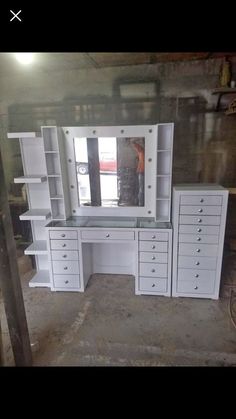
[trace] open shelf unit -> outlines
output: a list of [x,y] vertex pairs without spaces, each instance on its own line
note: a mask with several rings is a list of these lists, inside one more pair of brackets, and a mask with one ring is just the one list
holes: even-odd
[[31,280],[30,279],[29,286],[32,287],[50,287],[50,279],[49,270],[39,270]]
[[172,177],[172,166],[173,144],[173,124],[162,124],[158,125],[157,144],[156,165],[156,220],[162,222],[166,221],[170,221],[171,201]]

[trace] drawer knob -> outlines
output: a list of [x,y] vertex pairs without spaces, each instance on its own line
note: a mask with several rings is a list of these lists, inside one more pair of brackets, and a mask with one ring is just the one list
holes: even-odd
[[154,260],[157,258],[154,256],[153,255],[151,259]]
[[197,231],[200,232],[203,230],[200,228],[198,228]]
[[200,200],[201,203],[205,201],[204,200],[202,197]]
[[198,288],[198,286],[195,286],[194,289],[197,290]]
[[152,287],[155,287],[155,284],[152,284]]
[[66,246],[65,242],[62,246],[62,247],[66,247]]
[[154,273],[155,271],[155,269],[152,269],[151,272]]
[[152,235],[152,239],[155,239],[157,237],[154,235]]
[[154,246],[153,244],[152,249],[155,249],[155,245]]
[[199,218],[197,221],[200,223],[201,221],[202,223],[202,219]]
[[64,253],[63,258],[66,258],[68,256],[65,254]]
[[197,241],[200,241],[202,239],[199,237],[197,237]]
[[64,270],[67,270],[68,269],[67,265],[65,268],[64,266]]
[[201,263],[198,261],[194,264],[199,265]]
[[199,276],[199,274],[195,274],[195,277],[198,278]]
[[65,234],[61,234],[61,237],[65,237],[66,235]]
[[199,208],[201,209],[198,209],[198,212],[201,213],[203,212],[203,209]]
[[110,234],[106,234],[107,239],[109,236],[110,238]]
[[65,284],[68,284],[70,282],[67,280],[66,279]]
[[199,254],[200,250],[200,249],[196,249],[196,250]]

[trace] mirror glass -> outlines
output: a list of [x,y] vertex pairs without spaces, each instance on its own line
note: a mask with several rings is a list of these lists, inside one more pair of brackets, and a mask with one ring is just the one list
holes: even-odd
[[145,203],[144,188],[145,160],[145,137],[125,137],[120,138],[116,137],[100,137],[98,138],[74,138],[74,143],[76,164],[76,168],[80,205],[83,206],[94,206],[111,207],[136,206],[143,207]]

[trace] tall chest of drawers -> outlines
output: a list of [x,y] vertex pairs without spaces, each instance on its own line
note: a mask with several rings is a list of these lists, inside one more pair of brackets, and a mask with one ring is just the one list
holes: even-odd
[[195,184],[174,186],[173,191],[172,222],[173,222],[173,262],[172,285],[172,296],[219,299],[219,296],[225,229],[228,199],[228,191],[219,185]]

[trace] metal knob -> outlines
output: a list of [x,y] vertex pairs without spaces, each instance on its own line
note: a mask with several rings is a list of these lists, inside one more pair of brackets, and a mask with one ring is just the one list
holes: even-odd
[[200,241],[202,239],[199,237],[197,237],[197,241]]
[[66,246],[65,242],[62,246],[62,247],[66,247]]
[[67,270],[68,269],[67,265],[65,268],[64,266],[64,270]]
[[204,200],[202,197],[200,200],[201,203],[205,201]]
[[197,290],[198,288],[198,286],[195,286],[194,289]]
[[69,282],[67,279],[65,282],[64,280],[65,284],[66,284],[70,283]]
[[201,263],[198,261],[194,264],[199,265]]
[[157,237],[154,235],[153,234],[152,239],[155,239]]
[[153,255],[151,259],[154,260],[157,258],[154,256]]
[[110,234],[106,234],[107,239],[109,236],[110,238]]
[[64,256],[63,254],[63,258],[66,258],[67,257],[66,253]]
[[195,274],[195,277],[198,278],[199,276],[199,274]]
[[196,250],[199,254],[200,250],[200,249],[196,249]]
[[155,284],[152,284],[152,287],[155,287]]
[[200,232],[203,230],[200,228],[198,228],[197,231]]
[[151,272],[154,273],[155,271],[155,269],[152,269]]
[[201,219],[196,220],[200,223],[201,221],[202,223],[202,219]]
[[155,245],[154,246],[153,244],[152,249],[155,249]]
[[65,237],[66,235],[65,234],[61,234],[61,237]]
[[203,212],[203,209],[199,208],[201,209],[198,209],[198,212],[201,213]]

